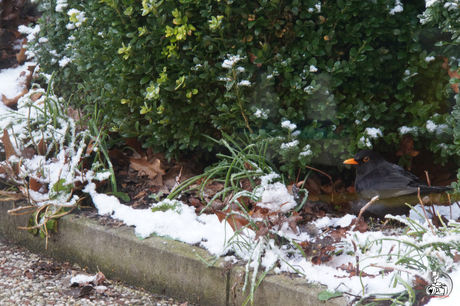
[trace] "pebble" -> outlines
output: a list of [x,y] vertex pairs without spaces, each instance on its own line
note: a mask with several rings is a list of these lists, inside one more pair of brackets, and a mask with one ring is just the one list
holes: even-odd
[[[98,305],[142,305],[165,306],[199,306],[184,302],[180,302],[168,297],[150,293],[144,290],[126,286],[116,281],[106,280],[104,284],[107,288],[107,293],[88,295],[80,297],[73,297],[64,293],[71,289],[65,285],[69,278],[78,274],[87,274],[77,265],[71,265],[67,263],[61,263],[52,259],[31,252],[24,248],[13,245],[0,238],[0,305],[4,306],[23,305],[39,306]],[[45,264],[51,264],[54,269],[42,269]]]

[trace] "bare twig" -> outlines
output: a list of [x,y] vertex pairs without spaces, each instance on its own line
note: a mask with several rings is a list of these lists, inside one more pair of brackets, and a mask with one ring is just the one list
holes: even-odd
[[13,215],[14,215],[15,212],[25,209],[32,208],[36,209],[38,207],[31,205],[29,206],[22,206],[11,209],[6,212]]
[[315,168],[309,166],[305,166],[305,167],[316,171],[328,177],[331,183],[332,185],[333,183],[331,176],[322,171]]
[[380,231],[384,231],[383,230],[388,223],[389,221],[389,219],[386,219],[380,230]]
[[426,219],[432,231],[433,235],[435,235],[435,233],[432,225],[428,217],[422,200],[420,196],[420,187],[418,187],[418,194],[417,196],[421,205]]
[[365,206],[360,209],[360,212],[357,219],[355,223],[355,225],[352,230],[353,230],[356,225],[357,225],[361,218],[363,213],[367,210],[368,207],[374,203],[379,200],[379,196],[374,196]]
[[428,186],[431,186],[430,179],[428,173],[428,171],[424,171],[426,175],[427,182]]
[[355,244],[354,240],[351,240],[351,241],[353,245],[355,254],[356,262],[356,275],[358,276],[360,272],[359,267],[359,255],[358,255],[356,243]]
[[[330,175],[329,175],[322,171],[312,167],[306,165],[305,167],[316,171],[324,175],[329,178],[331,185],[333,185],[333,181]],[[331,202],[333,202],[333,191],[331,194]]]
[[386,270],[394,270],[403,272],[408,274],[417,276],[421,279],[425,280],[425,278],[420,276],[421,275],[416,274],[415,271],[409,269],[405,269],[397,266],[383,266],[376,264],[372,264],[371,262],[370,266],[373,267],[380,268]]
[[298,182],[301,171],[301,169],[299,168],[296,180],[296,184]]
[[14,201],[19,200],[25,197],[20,193],[13,192],[9,192],[1,190],[0,193],[0,201]]

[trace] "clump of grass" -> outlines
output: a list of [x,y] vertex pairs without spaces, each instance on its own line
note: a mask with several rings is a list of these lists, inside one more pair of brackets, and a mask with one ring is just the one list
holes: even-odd
[[[301,256],[305,254],[300,246],[291,238],[285,235],[280,231],[281,225],[272,223],[266,218],[252,218],[250,209],[254,204],[260,202],[264,190],[268,184],[277,181],[283,182],[284,178],[278,171],[271,161],[266,156],[267,148],[269,141],[265,140],[251,144],[247,143],[241,146],[227,135],[223,134],[224,138],[218,142],[228,149],[229,154],[217,154],[221,161],[205,170],[204,174],[190,179],[177,188],[167,198],[171,200],[175,198],[182,192],[198,181],[201,182],[195,186],[202,201],[205,201],[204,190],[206,185],[212,182],[219,182],[223,184],[223,188],[210,199],[202,210],[210,209],[212,202],[218,199],[227,204],[222,210],[216,213],[224,221],[229,223],[234,230],[233,234],[228,238],[224,250],[230,249],[234,251],[246,260],[243,292],[250,286],[250,292],[243,305],[253,301],[255,291],[269,271],[273,269],[280,261],[284,261],[296,272],[303,274],[293,267],[285,260],[287,253],[281,250],[281,246],[275,242],[275,237],[282,237],[285,245],[289,245],[290,252]],[[292,217],[295,209],[284,212],[277,212],[269,215],[275,219]],[[273,255],[269,260],[263,257],[270,251]],[[209,262],[204,261],[212,266],[220,255]],[[303,200],[298,206],[303,205],[306,200],[306,195]],[[307,194],[306,190],[302,189],[299,191]],[[265,270],[260,274],[261,267]]]
[[[33,214],[27,227],[20,227],[36,234],[38,230],[41,236],[45,238],[47,244],[50,230],[57,231],[57,219],[69,213],[79,205],[83,198],[74,193],[82,189],[86,183],[92,180],[102,181],[107,179],[114,173],[107,170],[108,154],[106,160],[101,162],[101,151],[107,153],[105,146],[101,145],[103,132],[99,130],[95,136],[88,129],[79,127],[77,120],[68,115],[69,106],[63,99],[54,95],[50,84],[47,91],[37,87],[18,100],[18,110],[5,112],[0,117],[0,130],[4,135],[3,147],[8,147],[7,154],[7,160],[1,162],[0,166],[5,170],[4,178],[17,190],[21,191],[28,201],[29,206],[19,207],[9,211],[12,215]],[[93,120],[87,123],[95,125]],[[86,162],[93,156],[94,160]]]
[[[362,299],[361,303],[372,301],[379,301],[386,300],[391,301],[393,306],[399,303],[406,303],[406,305],[414,305],[417,301],[417,292],[414,288],[418,279],[426,283],[430,283],[431,272],[436,271],[444,273],[450,273],[455,267],[454,262],[454,258],[460,251],[460,223],[450,220],[446,225],[438,215],[442,227],[433,228],[428,220],[418,212],[414,210],[425,222],[423,223],[412,219],[399,216],[391,216],[390,219],[396,220],[407,227],[402,236],[381,238],[372,240],[368,240],[359,246],[363,254],[372,248],[379,250],[376,255],[368,256],[364,256],[360,261],[360,263],[372,258],[383,258],[387,262],[384,264],[368,264],[362,268],[361,274],[368,268],[380,268],[384,271],[394,271],[391,281],[395,287],[399,282],[405,289],[405,290],[396,294],[372,294],[372,298],[367,297]],[[366,294],[364,283],[361,275],[362,295]],[[385,253],[384,250],[388,250],[388,245],[391,245],[390,251]],[[355,241],[359,240],[355,237]]]

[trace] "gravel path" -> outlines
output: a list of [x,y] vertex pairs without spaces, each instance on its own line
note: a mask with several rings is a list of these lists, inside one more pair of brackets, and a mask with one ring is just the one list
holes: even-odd
[[125,286],[115,281],[106,280],[99,289],[99,293],[90,286],[80,287],[70,287],[70,279],[76,275],[87,274],[80,267],[66,263],[62,263],[31,252],[26,249],[13,245],[0,238],[0,305],[4,306],[17,305],[45,306],[60,305],[121,305],[194,306],[185,302],[179,302],[160,295],[152,294],[140,289]]

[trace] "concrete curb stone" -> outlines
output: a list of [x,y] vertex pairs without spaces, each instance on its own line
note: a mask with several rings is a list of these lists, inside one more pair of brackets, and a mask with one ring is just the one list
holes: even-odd
[[[59,260],[78,264],[82,267],[87,267],[93,272],[100,270],[109,278],[122,280],[128,284],[195,304],[217,306],[242,305],[248,294],[242,295],[241,274],[245,269],[239,265],[229,269],[224,269],[225,261],[220,258],[213,267],[207,267],[199,257],[209,260],[210,254],[205,250],[180,242],[160,237],[151,237],[141,240],[136,237],[132,227],[113,228],[101,225],[96,221],[85,218],[77,218],[72,214],[59,219],[58,233],[51,235],[45,250],[45,240],[33,236],[27,231],[16,228],[20,226],[26,226],[30,215],[12,216],[6,212],[12,208],[27,205],[24,201],[0,202],[0,236],[12,241],[16,244]],[[345,298],[339,298],[324,302],[318,300],[316,295],[325,288],[318,285],[309,285],[304,279],[287,277],[282,275],[268,275],[256,290],[254,305],[275,306],[288,305],[347,305]]]

